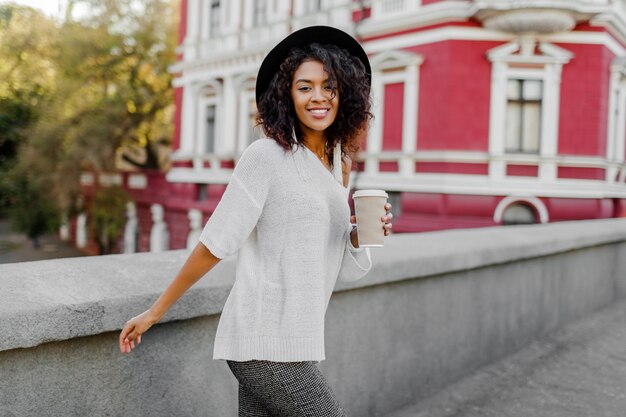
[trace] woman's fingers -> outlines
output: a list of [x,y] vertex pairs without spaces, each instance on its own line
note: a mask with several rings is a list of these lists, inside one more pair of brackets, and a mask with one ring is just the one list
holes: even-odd
[[386,223],[387,223],[393,218],[393,214],[391,213],[386,214],[386,215],[381,217],[381,220]]
[[126,352],[126,348],[127,340],[128,335],[132,329],[132,327],[127,323],[124,327],[120,333],[119,339],[120,349],[121,352],[124,353]]

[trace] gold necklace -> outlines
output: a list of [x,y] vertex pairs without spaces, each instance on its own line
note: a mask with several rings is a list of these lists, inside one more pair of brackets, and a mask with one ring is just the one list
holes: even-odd
[[323,155],[321,156],[319,156],[316,152],[309,148],[309,150],[310,150],[322,161],[324,161],[324,158],[326,155],[325,149]]

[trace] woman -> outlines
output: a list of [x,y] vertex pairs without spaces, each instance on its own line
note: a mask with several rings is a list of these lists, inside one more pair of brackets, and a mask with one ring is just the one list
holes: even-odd
[[[213,359],[224,359],[239,382],[239,416],[345,416],[342,408],[315,363],[324,360],[324,314],[337,279],[350,281],[362,278],[371,268],[370,248],[359,248],[354,216],[350,217],[348,202],[348,184],[351,161],[347,153],[358,150],[358,138],[365,130],[370,117],[370,66],[365,52],[351,36],[332,27],[316,26],[294,32],[276,46],[263,61],[257,77],[256,92],[259,122],[268,138],[255,141],[242,154],[219,204],[205,226],[198,244],[174,280],[149,310],[128,321],[120,334],[120,350],[128,354],[141,340],[141,335],[160,319],[174,302],[221,259],[238,252],[235,283],[222,312],[215,339]],[[390,234],[392,214],[380,218],[385,235]]]

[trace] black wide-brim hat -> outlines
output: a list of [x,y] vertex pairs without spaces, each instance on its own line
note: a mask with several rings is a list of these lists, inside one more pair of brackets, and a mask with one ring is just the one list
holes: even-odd
[[346,32],[330,26],[311,26],[296,31],[290,34],[273,48],[264,59],[259,69],[256,81],[256,101],[258,106],[261,96],[267,89],[272,79],[279,70],[281,64],[287,57],[291,49],[295,47],[304,47],[312,43],[327,44],[332,44],[338,47],[346,50],[362,62],[366,70],[370,86],[371,86],[371,68],[368,57],[359,42]]

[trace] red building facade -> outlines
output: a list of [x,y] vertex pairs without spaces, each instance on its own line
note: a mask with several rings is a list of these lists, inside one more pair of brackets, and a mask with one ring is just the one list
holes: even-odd
[[170,69],[176,76],[176,125],[171,167],[157,193],[144,193],[137,205],[163,204],[166,222],[172,230],[169,248],[183,248],[189,232],[187,210],[199,208],[207,219],[219,200],[240,153],[262,133],[253,127],[255,74],[262,59],[272,46],[293,30],[315,24],[333,25],[358,37],[371,60],[373,73],[374,120],[364,141],[350,182],[353,189],[383,188],[390,194],[395,213],[394,232],[407,232],[520,223],[534,223],[625,216],[626,191],[626,2],[613,0],[512,1],[508,0],[401,0],[339,1],[182,0],[180,59]]

